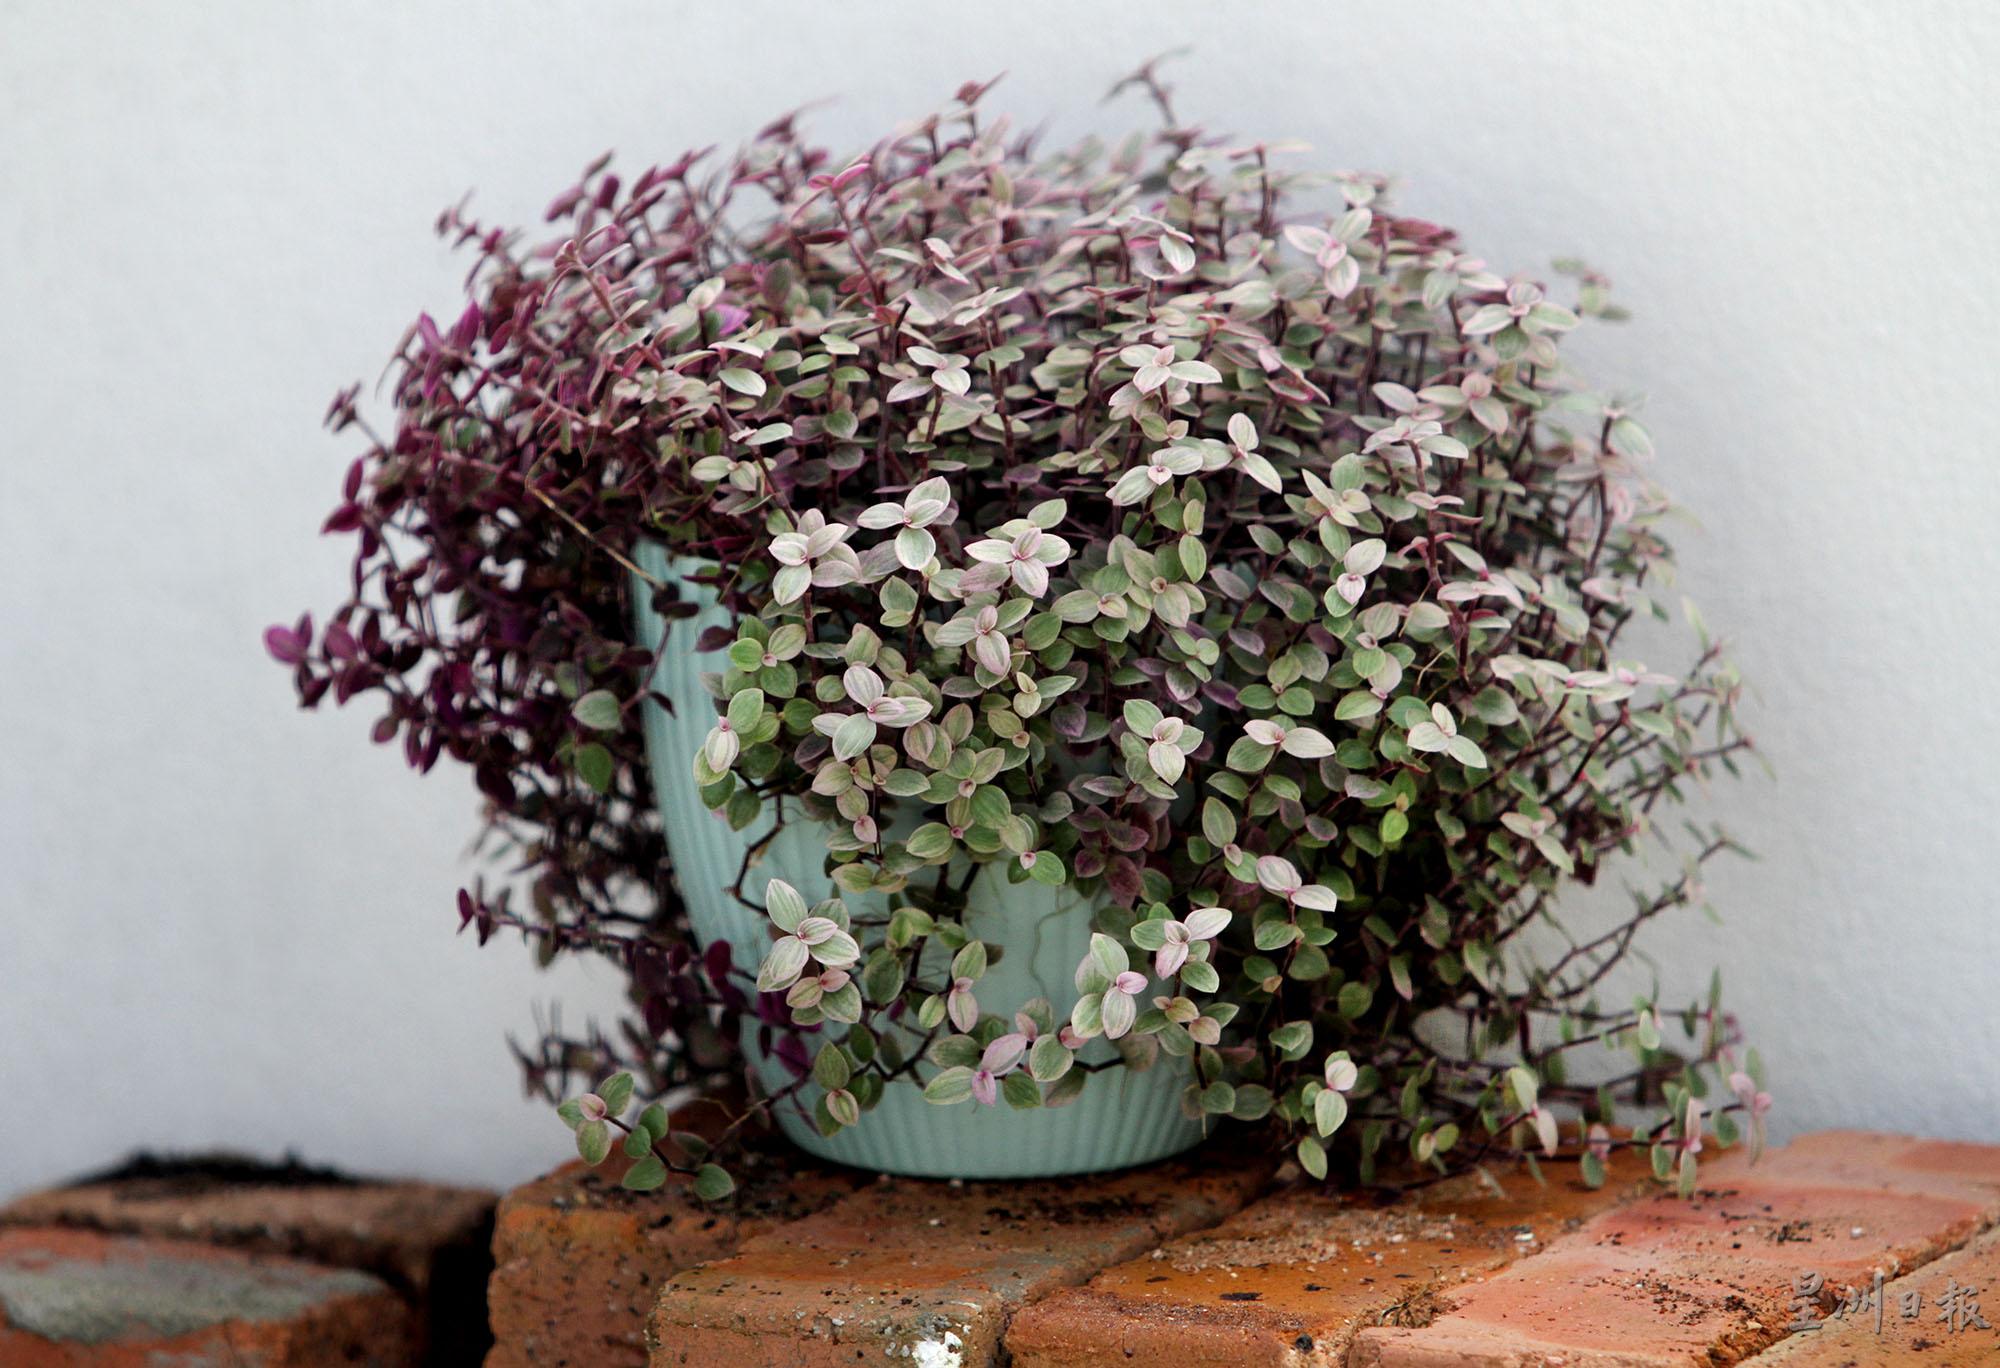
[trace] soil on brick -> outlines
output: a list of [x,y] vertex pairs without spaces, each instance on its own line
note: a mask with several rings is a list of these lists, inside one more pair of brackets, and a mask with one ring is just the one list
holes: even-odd
[[295,1154],[288,1154],[282,1162],[271,1162],[231,1153],[180,1155],[142,1151],[110,1168],[78,1177],[63,1184],[67,1188],[117,1184],[132,1199],[197,1195],[226,1188],[356,1186],[364,1180],[335,1169],[306,1164]]

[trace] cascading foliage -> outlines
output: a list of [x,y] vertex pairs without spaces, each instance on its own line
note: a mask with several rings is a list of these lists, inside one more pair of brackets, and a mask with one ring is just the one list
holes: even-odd
[[[1689,610],[1692,664],[1669,671],[1630,658],[1620,641],[1635,618],[1668,619],[1669,555],[1643,427],[1562,368],[1559,343],[1583,319],[1610,315],[1603,278],[1576,268],[1560,297],[1465,253],[1450,230],[1394,212],[1379,176],[1282,170],[1291,152],[1175,128],[1168,130],[1049,154],[979,113],[980,87],[852,160],[833,161],[781,119],[730,159],[692,155],[626,183],[600,163],[552,205],[539,239],[445,215],[440,230],[477,251],[464,315],[410,330],[390,371],[396,424],[355,463],[328,529],[358,538],[352,598],[317,631],[309,617],[268,637],[307,701],[371,698],[417,768],[448,755],[472,768],[527,902],[479,887],[460,894],[464,921],[623,965],[636,1011],[617,1033],[549,1034],[523,1060],[551,1096],[573,1071],[620,1071],[563,1111],[592,1159],[623,1129],[640,1187],[693,1167],[711,1195],[729,1184],[655,1109],[623,1122],[628,1099],[740,1073],[735,1021],[752,1011],[799,1078],[769,1105],[807,1105],[823,1128],[862,1125],[885,1087],[920,1087],[940,1105],[1060,1106],[1105,1067],[1191,1066],[1190,1108],[1267,1126],[1311,1173],[1373,1176],[1391,1153],[1440,1171],[1535,1142],[1598,1181],[1612,1144],[1651,1144],[1656,1172],[1690,1185],[1705,1123],[1726,1142],[1769,1105],[1715,996],[1674,1009],[1609,977],[1655,915],[1702,899],[1700,868],[1729,838],[1674,815],[1689,788],[1750,744],[1736,727],[1737,676]],[[752,885],[774,936],[755,980],[693,944],[646,789],[639,683],[651,662],[630,624],[635,548],[649,540],[699,559],[737,626],[698,643],[729,654],[692,784],[739,828],[769,810],[828,829],[827,886]],[[959,918],[982,866],[1083,892],[1097,908],[1074,1011],[979,1000],[984,967],[1013,947],[972,939]],[[1562,891],[1648,844],[1678,852],[1607,929],[1570,935],[1557,913]],[[839,898],[866,891],[889,913],[852,915]],[[663,613],[686,616],[676,585],[652,585]],[[1109,1064],[1076,1059],[1100,1035],[1118,1048]],[[333,422],[360,422],[349,391]]]

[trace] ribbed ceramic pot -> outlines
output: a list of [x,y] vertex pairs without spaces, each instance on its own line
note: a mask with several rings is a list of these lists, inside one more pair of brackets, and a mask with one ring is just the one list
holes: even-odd
[[[1162,1158],[1192,1146],[1203,1137],[1203,1121],[1184,1115],[1180,1097],[1190,1077],[1186,1062],[1163,1055],[1150,1070],[1112,1069],[1096,1073],[1074,1101],[1056,1108],[931,1104],[907,1081],[890,1086],[858,1125],[824,1137],[803,1108],[781,1104],[777,1120],[794,1144],[821,1158],[877,1171],[928,1177],[1019,1178],[1112,1170]],[[771,941],[769,922],[730,893],[747,853],[772,830],[772,816],[739,833],[703,805],[692,778],[693,759],[714,722],[715,707],[699,676],[726,668],[725,652],[698,654],[692,647],[704,627],[731,624],[709,590],[683,580],[683,597],[702,606],[696,616],[675,621],[673,646],[660,650],[665,625],[642,584],[634,596],[641,642],[658,656],[653,688],[675,704],[673,714],[648,700],[644,717],[651,770],[670,854],[695,933],[705,946],[726,941],[738,969],[754,976]],[[1072,975],[1089,947],[1089,908],[1073,890],[1028,882],[1010,884],[997,866],[986,866],[969,888],[965,923],[976,936],[1007,951],[979,982],[981,1010],[1007,1017],[1032,998],[1047,998],[1063,1021],[1077,997]],[[772,876],[793,884],[811,902],[832,896],[823,828],[795,819],[785,823],[760,856],[743,891],[756,902]],[[755,1022],[745,1025],[742,1045],[765,1086],[774,1091],[792,1081],[784,1063],[757,1048]],[[675,566],[662,547],[647,545],[637,555],[643,569],[659,580],[675,579]],[[883,911],[866,896],[845,895],[851,912]],[[1085,1060],[1112,1058],[1111,1046],[1100,1040],[1086,1046]]]

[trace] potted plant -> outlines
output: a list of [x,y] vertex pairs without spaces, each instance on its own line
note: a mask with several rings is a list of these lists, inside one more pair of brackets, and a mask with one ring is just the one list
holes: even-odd
[[[1370,1176],[1392,1155],[1438,1171],[1534,1143],[1597,1177],[1610,1144],[1651,1144],[1656,1168],[1691,1184],[1705,1123],[1726,1141],[1769,1103],[1715,996],[1672,1006],[1610,977],[1645,922],[1701,897],[1700,867],[1731,841],[1695,823],[1677,865],[1607,930],[1565,933],[1557,902],[1619,855],[1673,839],[1686,791],[1750,744],[1735,726],[1736,675],[1696,621],[1691,663],[1669,673],[1631,657],[1630,625],[1667,619],[1671,569],[1645,429],[1563,367],[1558,346],[1582,318],[1614,316],[1601,276],[1572,267],[1566,291],[1495,272],[1442,227],[1394,212],[1379,176],[1285,171],[1280,147],[1222,144],[1186,129],[1041,155],[965,88],[954,107],[843,161],[805,143],[787,118],[721,162],[691,155],[625,182],[599,162],[552,204],[539,238],[445,214],[440,231],[477,254],[464,313],[410,329],[390,370],[394,422],[353,465],[328,529],[358,539],[352,597],[328,620],[271,629],[305,702],[371,700],[419,770],[447,755],[471,768],[525,891],[466,889],[459,914],[481,937],[517,928],[549,954],[605,954],[629,974],[634,1015],[619,1031],[549,1037],[523,1059],[551,1097],[578,1070],[612,1076],[561,1110],[594,1161],[623,1133],[638,1187],[691,1167],[712,1195],[729,1179],[642,1101],[746,1072],[789,1136],[818,1155],[895,1172],[973,1177],[1092,1171],[1180,1151],[1225,1119],[1257,1123],[1312,1173]],[[1613,1106],[1631,1096],[1652,1104],[1612,1139]],[[336,428],[363,423],[351,390],[332,409]]]

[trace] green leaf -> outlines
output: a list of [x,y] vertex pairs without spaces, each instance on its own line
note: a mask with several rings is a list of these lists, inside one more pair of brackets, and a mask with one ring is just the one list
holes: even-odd
[[593,1166],[602,1162],[608,1155],[611,1147],[610,1130],[608,1123],[602,1120],[585,1122],[576,1132],[576,1142],[579,1155],[589,1164]]
[[1257,924],[1253,933],[1253,939],[1257,949],[1267,951],[1280,949],[1293,943],[1299,936],[1298,928],[1282,918],[1273,918]]
[[1534,1072],[1525,1066],[1515,1065],[1508,1069],[1506,1078],[1519,1110],[1531,1113],[1538,1106],[1538,1080]]
[[852,1077],[851,1068],[841,1046],[835,1042],[829,1041],[820,1047],[815,1057],[812,1070],[814,1081],[829,1092],[845,1088]]
[[1205,577],[1207,566],[1207,553],[1201,541],[1192,535],[1183,535],[1178,544],[1178,552],[1183,571],[1189,583],[1198,583]]
[[978,979],[985,974],[988,964],[988,952],[984,941],[974,939],[966,942],[955,954],[950,966],[951,978]]
[[1227,754],[1226,763],[1229,769],[1248,774],[1262,771],[1276,752],[1275,747],[1259,743],[1246,736],[1241,736],[1233,743]]
[[663,1104],[656,1102],[646,1107],[639,1116],[637,1124],[656,1142],[663,1139],[669,1134],[670,1124],[669,1113]]
[[840,760],[851,760],[861,755],[875,740],[877,729],[876,723],[867,714],[858,712],[849,715],[839,723],[832,737],[833,755]]
[[1031,878],[1035,881],[1047,885],[1058,886],[1065,883],[1067,876],[1066,867],[1060,857],[1048,850],[1032,852],[1033,862],[1028,867]]
[[1323,1180],[1327,1177],[1328,1166],[1325,1148],[1315,1137],[1307,1136],[1299,1141],[1296,1151],[1298,1160],[1307,1173],[1317,1180]]
[[1132,699],[1125,702],[1122,715],[1127,726],[1142,737],[1150,737],[1163,719],[1163,714],[1159,708],[1146,700]]
[[1342,985],[1337,997],[1337,1005],[1341,1015],[1350,1020],[1355,1020],[1366,1014],[1373,1000],[1374,992],[1370,985],[1360,980],[1353,980]]
[[639,1127],[629,1132],[623,1137],[622,1148],[627,1157],[639,1159],[651,1153],[652,1138],[646,1129]]
[[608,749],[600,744],[593,742],[576,748],[573,758],[573,766],[580,779],[591,788],[600,793],[608,793],[612,784],[615,768],[613,758]]
[[1606,1180],[1605,1166],[1594,1152],[1587,1151],[1581,1156],[1579,1164],[1580,1176],[1587,1187],[1594,1189],[1601,1188]]
[[620,724],[621,713],[617,697],[607,690],[596,690],[584,695],[576,701],[571,710],[573,718],[581,725],[594,730],[615,730]]
[[1295,1060],[1303,1056],[1313,1039],[1313,1027],[1310,1021],[1301,1020],[1286,1023],[1269,1032],[1268,1038],[1287,1060]]
[[940,1105],[950,1105],[966,1101],[971,1097],[973,1070],[962,1065],[940,1070],[926,1085],[923,1094],[926,1101]]
[[693,1185],[696,1196],[705,1201],[718,1201],[730,1195],[735,1189],[735,1183],[726,1171],[714,1164],[704,1164],[697,1170]]
[[911,855],[926,861],[942,859],[949,855],[955,843],[949,828],[942,823],[931,822],[919,827],[907,840],[906,845]]
[[1007,1105],[1015,1109],[1028,1109],[1043,1106],[1042,1094],[1035,1080],[1028,1073],[1016,1071],[1007,1075],[1000,1081],[1000,1094]]
[[737,691],[730,700],[727,713],[731,728],[740,734],[748,734],[755,728],[762,715],[766,700],[762,690],[754,687]]
[[1484,769],[1488,767],[1488,762],[1481,748],[1468,737],[1461,734],[1450,738],[1446,747],[1447,752],[1455,759],[1469,768]]
[[1036,1082],[1049,1083],[1057,1081],[1069,1072],[1074,1063],[1074,1056],[1054,1033],[1039,1037],[1029,1051],[1029,1072]]
[[1381,699],[1368,690],[1356,690],[1343,695],[1335,707],[1335,718],[1341,721],[1354,721],[1372,718],[1381,712],[1383,705]]
[[662,1160],[656,1156],[649,1155],[630,1166],[621,1180],[621,1186],[632,1191],[649,1191],[657,1189],[667,1181],[668,1171]]
[[1276,1101],[1270,1089],[1257,1084],[1244,1084],[1235,1089],[1234,1101],[1230,1114],[1235,1119],[1248,1122],[1258,1120],[1269,1114]]
[[583,1119],[580,1102],[576,1099],[569,1099],[558,1105],[556,1111],[559,1118],[573,1131],[583,1124]]
[[621,1071],[606,1078],[599,1083],[595,1091],[605,1104],[608,1115],[615,1117],[621,1115],[630,1101],[634,1091],[634,1081],[631,1073]]
[[993,785],[980,785],[974,792],[970,801],[970,814],[974,824],[996,830],[1011,813],[1011,803],[1005,791]]
[[1330,1088],[1320,1090],[1314,1100],[1314,1124],[1322,1136],[1332,1135],[1346,1119],[1348,1112],[1347,1102],[1344,1095]]
[[1202,826],[1204,834],[1210,842],[1219,847],[1231,844],[1235,841],[1237,830],[1237,821],[1232,811],[1216,797],[1205,798],[1202,810]]
[[887,1005],[902,991],[905,980],[905,972],[901,958],[888,948],[880,948],[871,954],[859,975],[859,983],[862,991],[870,1002]]
[[738,393],[753,397],[760,397],[767,391],[767,385],[762,376],[751,370],[741,367],[727,367],[720,371],[717,378],[728,388]]

